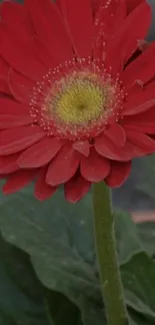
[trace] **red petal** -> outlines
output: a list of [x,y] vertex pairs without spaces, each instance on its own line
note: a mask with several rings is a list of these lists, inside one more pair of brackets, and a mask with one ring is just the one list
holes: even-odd
[[14,115],[10,116],[4,115],[2,116],[1,114],[0,121],[0,129],[15,128],[13,127],[26,126],[32,124],[33,121],[31,117],[29,116],[23,116],[15,117]]
[[[145,111],[140,114],[134,115],[134,117],[132,116],[128,116],[124,117],[123,122],[123,124],[125,125],[125,129],[127,125],[131,125],[137,127],[137,128],[141,127],[148,128],[149,126],[150,124],[150,128],[153,128],[153,123],[155,126],[155,102],[153,106],[154,107],[152,107],[146,111]],[[148,129],[149,133],[151,133],[149,129]],[[147,134],[147,131],[143,131],[146,132]]]
[[89,190],[91,185],[91,183],[87,181],[83,178],[81,176],[78,172],[73,178],[64,185],[65,195],[66,200],[71,203],[76,203],[86,195]]
[[143,124],[144,125],[146,124],[147,126],[150,122],[151,125],[151,123],[155,123],[155,103],[152,108],[151,108],[147,111],[140,114],[134,115],[134,117],[132,116],[128,116],[124,117],[123,122],[122,122],[125,128],[126,128],[127,125],[130,125],[137,126],[137,127]]
[[19,104],[19,103],[15,101],[8,98],[2,97],[0,99],[0,129],[5,129],[20,126],[24,126],[29,125],[33,122],[32,118],[29,114],[29,109],[27,106]]
[[21,189],[30,183],[34,179],[36,175],[36,171],[32,170],[20,170],[10,175],[7,180],[4,186],[3,187],[3,193],[6,194],[10,194],[15,192]]
[[3,180],[7,178],[9,176],[7,174],[3,174],[1,175],[0,173],[0,181],[2,179]]
[[147,111],[153,107],[155,107],[155,99],[150,99],[149,101],[145,102],[142,104],[138,106],[131,106],[131,110],[128,111],[124,111],[124,115],[123,113],[124,116],[129,116],[131,115],[133,119],[133,115],[139,114]]
[[0,157],[0,174],[5,174],[14,172],[18,170],[19,168],[18,164],[17,163],[17,159],[19,155],[20,154],[16,154],[8,156]]
[[62,184],[66,182],[73,177],[77,170],[79,165],[79,154],[72,148],[70,144],[66,144],[59,152],[57,155],[50,164],[49,167],[46,177],[46,181],[49,185],[56,186],[60,184]]
[[132,62],[127,67],[123,72],[121,76],[121,79],[124,84],[128,87],[126,88],[130,88],[134,83],[139,82],[143,85],[142,86],[150,80],[155,76],[155,59],[154,61],[155,53],[155,42],[151,42],[153,43],[148,47],[148,49],[138,56],[138,58]]
[[87,180],[91,182],[95,182],[96,183],[102,181],[107,176],[110,171],[110,164],[108,160],[102,157],[92,148],[91,151],[89,158],[81,157],[81,164],[80,168],[82,176]]
[[109,125],[108,129],[104,131],[104,132],[106,136],[107,137],[115,144],[120,147],[122,147],[125,143],[126,139],[126,135],[123,128],[120,124],[111,124],[113,125]]
[[52,54],[54,58],[59,61],[57,62],[72,59],[73,55],[71,44],[65,28],[62,17],[55,3],[49,0],[44,1],[42,0],[25,0],[25,4],[27,7],[31,16],[35,31],[37,35],[46,45]]
[[38,37],[34,36],[33,38],[35,46],[36,55],[37,55],[40,62],[44,64],[47,69],[51,68],[55,68],[56,67],[58,63],[57,62],[52,56],[52,55],[46,48],[42,41]]
[[[91,0],[91,3],[93,15],[95,15],[100,6],[101,5],[103,4],[103,0]],[[62,11],[62,5],[64,0],[56,0],[56,3],[59,8],[60,11]]]
[[21,4],[15,2],[17,1],[11,0],[6,0],[5,2],[4,0],[0,7],[2,25],[7,27],[7,29],[15,34],[17,33],[17,40],[23,44],[22,41],[23,41],[29,45],[29,48],[33,55],[34,50],[33,43],[33,36],[34,30],[33,32],[32,24],[27,14],[26,7]]
[[5,116],[11,115],[20,116],[24,116],[28,115],[29,117],[29,107],[25,105],[23,105],[8,97],[0,97],[0,115],[7,115]]
[[88,157],[90,152],[90,145],[88,141],[87,140],[85,141],[77,141],[73,143],[73,148],[84,155],[84,156]]
[[110,169],[111,170],[109,175],[108,176],[105,180],[106,184],[110,187],[120,187],[127,179],[131,171],[131,161],[123,163],[111,162]]
[[146,36],[151,23],[151,8],[146,2],[136,8],[124,21],[119,27],[114,35],[113,40],[109,44],[106,55],[106,62],[105,60],[106,67],[112,67],[112,72],[114,76],[121,71],[124,65],[137,48],[138,46],[138,39],[145,39]]
[[23,76],[22,74],[18,73],[12,69],[10,69],[8,80],[9,88],[12,96],[18,101],[24,104],[25,104],[29,105],[31,97],[33,94],[34,83],[29,79]]
[[95,17],[94,26],[94,57],[98,59],[104,60],[106,55],[107,47],[113,36],[126,15],[126,6],[125,1],[115,0],[109,1],[109,3],[105,0],[104,3],[100,1],[100,7]]
[[21,168],[33,168],[40,167],[46,164],[54,158],[60,149],[62,145],[60,141],[55,138],[53,138],[45,137],[37,143],[32,146],[23,152],[20,156],[18,160],[18,163]]
[[49,185],[45,182],[46,173],[47,171],[47,167],[43,168],[39,171],[38,177],[35,184],[35,195],[38,200],[43,201],[47,199],[52,196],[55,192],[57,188],[58,187],[53,187]]
[[10,91],[8,83],[8,78],[10,67],[6,62],[6,60],[5,62],[1,56],[0,58],[0,91],[9,95],[10,95]]
[[92,11],[94,15],[96,14],[99,8],[103,3],[103,1],[101,0],[91,0]]
[[128,14],[132,12],[136,7],[146,2],[146,0],[126,0],[127,4],[127,10]]
[[63,0],[61,6],[64,18],[74,49],[75,52],[78,57],[86,57],[91,55],[92,46],[93,26],[93,21],[92,10],[90,0]]
[[149,134],[151,135],[155,135],[155,122],[151,122],[152,121],[148,122],[143,122],[136,125],[137,124],[128,124],[124,126],[125,130],[128,130],[133,131],[131,130],[138,132],[145,133],[149,135]]
[[118,160],[122,160],[123,158],[120,151],[120,148],[113,143],[115,142],[113,142],[105,136],[106,135],[102,133],[100,136],[95,139],[95,148],[98,153],[102,156],[111,159]]
[[30,126],[24,127],[25,126],[17,128],[6,130],[0,132],[0,155],[7,155],[15,153],[20,151],[34,144],[43,138],[45,135],[41,128],[37,126]]
[[155,141],[154,141],[148,136],[142,133],[138,132],[137,132],[133,130],[126,129],[126,135],[128,140],[138,148],[140,148],[144,153],[144,155],[150,153],[154,153],[155,151]]
[[8,24],[16,24],[23,21],[24,11],[24,6],[14,1],[10,1],[6,0],[0,4],[0,9],[1,21],[3,21]]
[[[138,55],[141,53],[139,52],[143,52],[148,49],[150,45],[149,42],[148,42],[144,40],[139,40],[138,43],[138,53],[139,51]],[[135,54],[136,56],[136,51]]]
[[124,105],[123,115],[126,116],[135,115],[144,112],[148,110],[153,106],[155,105],[155,83],[152,83],[143,89],[142,87],[140,92],[137,92],[128,98],[128,102]]
[[95,141],[95,148],[98,153],[102,156],[108,158],[112,160],[121,161],[126,161],[130,160],[135,157],[138,157],[144,155],[144,151],[134,145],[128,141],[127,141],[123,147],[116,147],[113,142],[112,142],[103,134],[102,133]]
[[35,81],[37,81],[47,72],[45,68],[37,59],[33,42],[31,35],[28,34],[24,25],[20,24],[16,30],[14,29],[8,28],[8,26],[4,24],[0,24],[0,37],[1,41],[0,54],[6,61],[10,66],[18,71],[27,77]]
[[[133,96],[134,98],[134,95],[137,95],[138,98],[140,94],[141,95],[142,92],[145,88],[143,82],[139,81],[141,80],[136,80],[131,86],[129,83],[129,87],[127,86],[126,85],[128,98],[130,101]],[[124,104],[125,106],[125,103]]]

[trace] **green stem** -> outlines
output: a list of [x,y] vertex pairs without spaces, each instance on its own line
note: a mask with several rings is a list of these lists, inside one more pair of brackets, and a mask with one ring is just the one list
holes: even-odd
[[95,239],[97,256],[98,260],[100,277],[102,292],[106,314],[108,322],[108,325],[129,325],[126,307],[124,300],[123,288],[122,284],[117,255],[115,238],[114,231],[114,224],[113,215],[111,209],[111,199],[110,192],[109,188],[105,185],[102,181],[101,183],[93,185],[93,196],[94,218]]

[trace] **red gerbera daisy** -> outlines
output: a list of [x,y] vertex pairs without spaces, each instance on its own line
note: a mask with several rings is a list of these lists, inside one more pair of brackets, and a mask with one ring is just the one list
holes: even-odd
[[[120,0],[122,1],[126,1],[126,9],[128,15],[132,10],[133,10],[139,5],[146,2],[146,0]],[[92,4],[92,9],[94,14],[97,11],[100,5],[103,5],[103,0],[91,0]]]
[[96,2],[88,0],[57,0],[56,4],[49,0],[25,0],[24,5],[20,5],[14,2],[3,2],[0,11],[1,16],[0,29],[0,90],[2,94],[0,101],[0,171],[1,177],[8,177],[2,191],[7,194],[14,192],[35,179],[35,194],[38,199],[42,200],[52,195],[60,184],[64,184],[64,188],[66,199],[71,202],[75,202],[84,196],[94,182],[105,181],[109,186],[114,187],[120,186],[129,175],[133,158],[149,154],[155,151],[155,143],[153,139],[155,132],[155,84],[153,80],[155,73],[155,43],[153,43],[142,53],[139,49],[141,42],[146,37],[151,19],[151,10],[146,1],[134,1],[131,7],[131,1],[115,0],[101,0]]

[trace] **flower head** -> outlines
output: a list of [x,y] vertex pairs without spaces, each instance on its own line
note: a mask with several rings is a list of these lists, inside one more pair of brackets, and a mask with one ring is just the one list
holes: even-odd
[[104,0],[57,0],[55,4],[49,0],[25,0],[24,5],[20,5],[14,2],[3,2],[0,8],[1,19],[0,26],[0,35],[1,39],[0,54],[0,176],[7,179],[3,189],[4,193],[11,193],[21,188],[35,179],[35,196],[42,201],[53,194],[59,185],[63,184],[66,198],[71,202],[76,202],[87,193],[92,183],[104,180],[109,186],[114,187],[120,186],[129,175],[133,158],[149,154],[155,152],[155,84],[154,79],[155,71],[154,66],[155,44],[144,46],[151,19],[151,10],[146,1]]

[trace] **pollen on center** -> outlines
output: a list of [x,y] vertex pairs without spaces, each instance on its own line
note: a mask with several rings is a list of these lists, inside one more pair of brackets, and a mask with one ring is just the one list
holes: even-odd
[[[103,90],[97,85],[91,81],[86,79],[83,80],[78,78],[66,85],[65,89],[61,92],[55,100],[55,112],[57,116],[62,122],[75,124],[78,125],[88,123],[99,118],[103,110],[104,104],[104,97]],[[53,103],[51,103],[51,108],[53,112]],[[49,109],[50,111],[50,106]]]
[[30,113],[33,118],[34,122],[39,124],[49,136],[55,136],[60,139],[79,140],[93,138],[104,129],[111,118],[117,120],[121,110],[122,110],[122,103],[124,99],[124,91],[121,87],[120,81],[118,77],[114,81],[110,74],[104,67],[100,61],[99,63],[93,62],[89,57],[88,60],[83,58],[77,61],[73,60],[65,63],[52,70],[50,68],[48,73],[44,76],[41,82],[37,84],[30,102]]

